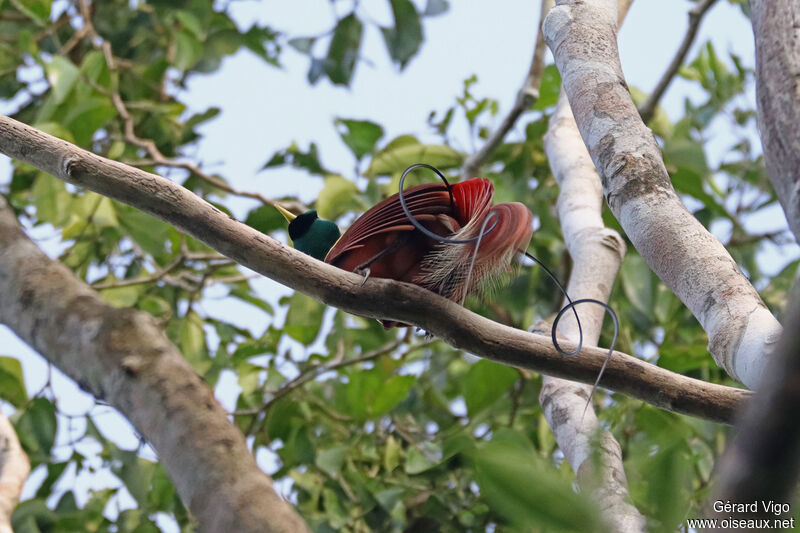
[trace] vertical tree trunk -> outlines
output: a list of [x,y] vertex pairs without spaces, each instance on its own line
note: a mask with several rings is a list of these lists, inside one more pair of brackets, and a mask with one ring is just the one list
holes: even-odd
[[[600,181],[574,122],[566,97],[562,91],[556,112],[551,119],[544,145],[554,175],[561,189],[558,204],[558,210],[565,241],[574,262],[567,289],[572,299],[590,298],[607,301],[625,251],[625,243],[616,231],[604,227],[601,215],[603,198]],[[557,442],[584,489],[591,492],[603,510],[603,516],[614,532],[646,532],[645,519],[630,502],[620,446],[611,433],[602,429],[591,405],[587,406],[592,386],[543,375],[543,387],[540,394],[540,402]],[[596,345],[600,336],[605,310],[598,305],[582,304],[577,308],[583,331],[583,340],[586,345]],[[565,313],[559,326],[559,333],[576,342],[579,336],[577,324],[572,313]],[[592,462],[593,448],[599,445],[599,468]]]
[[800,3],[796,0],[751,0],[751,18],[755,35],[756,77],[758,120],[767,171],[782,205],[790,227],[797,241],[800,242],[800,126],[800,44]]

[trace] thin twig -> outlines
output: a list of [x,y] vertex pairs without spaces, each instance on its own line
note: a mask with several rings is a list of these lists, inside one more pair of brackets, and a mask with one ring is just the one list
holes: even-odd
[[[290,393],[294,390],[315,379],[324,373],[348,366],[370,361],[393,351],[408,340],[409,335],[407,334],[402,337],[390,342],[383,346],[352,359],[345,359],[335,356],[330,363],[314,366],[287,383],[273,393],[272,397],[263,406],[253,409],[236,411],[234,415],[251,415],[267,411],[276,401]],[[404,352],[402,357],[406,356],[413,351],[423,348],[438,340],[433,339],[411,346]]]
[[[207,173],[194,163],[186,161],[180,161],[166,157],[158,148],[153,140],[139,137],[135,132],[135,121],[124,102],[119,92],[106,90],[95,86],[110,97],[113,105],[123,121],[123,130],[126,141],[145,150],[154,164],[159,166],[184,169],[204,181],[219,189],[234,195],[254,199],[268,205],[275,205],[274,201],[258,193],[239,190],[217,177]],[[93,43],[103,51],[108,68],[114,72],[121,60],[113,55],[110,43],[103,38],[96,30],[91,21],[90,7],[87,0],[80,0],[79,4],[84,27],[79,30],[74,37],[80,36],[79,40],[86,36],[91,37]]]
[[554,0],[542,0],[540,14],[540,18],[533,56],[527,77],[517,95],[515,102],[510,111],[480,149],[466,158],[461,169],[462,178],[469,178],[475,176],[485,162],[502,142],[506,135],[514,126],[519,117],[538,100],[540,87],[544,70],[545,55],[547,48],[542,31],[542,21],[552,6]]
[[134,278],[120,280],[112,282],[98,282],[91,285],[93,289],[98,290],[123,287],[153,282],[158,281],[165,277],[168,273],[183,263],[185,259],[184,254],[179,254],[172,262],[150,275]]
[[695,5],[688,13],[689,22],[685,36],[672,61],[653,90],[644,102],[640,105],[638,110],[640,115],[645,123],[651,119],[660,100],[684,61],[687,54],[693,43],[699,29],[700,24],[704,16],[709,9],[717,0],[704,0]]

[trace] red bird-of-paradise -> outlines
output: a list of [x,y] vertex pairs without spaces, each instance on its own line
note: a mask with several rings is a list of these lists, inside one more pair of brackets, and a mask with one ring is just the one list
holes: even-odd
[[[329,223],[318,218],[313,211],[290,219],[289,231],[296,248],[313,255],[327,246],[319,241],[329,241],[330,248],[323,258],[326,262],[345,270],[379,278],[387,278],[416,284],[459,303],[484,282],[506,271],[515,257],[525,253],[533,232],[533,215],[527,207],[518,202],[492,205],[494,187],[488,179],[474,178],[450,185],[446,182],[418,185],[385,199],[361,215],[340,238],[330,230]],[[391,321],[381,321],[388,328],[399,325]]]
[[[413,283],[459,303],[486,281],[508,270],[514,258],[524,255],[538,263],[558,286],[569,303],[561,309],[553,323],[552,340],[557,350],[565,356],[573,356],[580,352],[582,341],[581,325],[573,306],[582,303],[593,303],[603,306],[611,314],[615,327],[611,346],[589,397],[590,401],[613,351],[619,327],[616,315],[607,304],[593,299],[571,300],[562,286],[549,270],[526,251],[533,233],[533,215],[527,207],[517,201],[492,205],[494,189],[490,181],[483,178],[473,178],[451,185],[436,168],[425,164],[416,164],[406,169],[400,181],[400,192],[382,201],[361,215],[342,236],[334,222],[319,219],[314,210],[296,216],[276,204],[277,209],[289,220],[289,235],[297,249],[342,269],[364,275]],[[578,346],[572,353],[560,349],[556,335],[557,322],[570,308],[575,314],[579,332]],[[443,183],[425,184],[403,190],[404,178],[415,168],[427,168],[437,173]],[[386,329],[400,325],[396,321],[380,320]]]

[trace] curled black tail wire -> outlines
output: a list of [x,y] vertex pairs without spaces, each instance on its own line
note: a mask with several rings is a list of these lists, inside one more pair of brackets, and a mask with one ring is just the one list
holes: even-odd
[[[558,313],[552,324],[551,333],[552,342],[557,352],[566,357],[576,356],[581,350],[583,342],[583,333],[581,323],[575,307],[579,304],[592,303],[599,305],[605,309],[611,317],[614,325],[614,332],[608,352],[592,388],[584,410],[584,415],[611,357],[619,335],[619,320],[613,309],[607,304],[596,299],[586,298],[572,301],[566,290],[556,277],[544,264],[527,251],[523,254],[540,267],[555,284],[568,302]],[[496,228],[496,212],[492,211],[483,222],[480,232],[477,236],[466,239],[453,239],[441,236],[429,230],[416,220],[407,207],[404,190],[404,183],[407,176],[410,172],[418,168],[425,168],[434,172],[443,182],[448,190],[451,206],[456,207],[451,186],[443,174],[436,168],[430,165],[422,163],[418,163],[408,167],[403,173],[400,180],[398,197],[404,213],[414,228],[436,241],[447,244],[463,244],[476,243],[467,273],[465,288],[469,286],[478,251],[483,238]],[[573,312],[578,328],[579,338],[576,349],[569,353],[561,347],[557,338],[557,330],[559,321],[568,310]],[[461,299],[462,305],[466,294],[466,290]],[[488,222],[494,220],[493,224],[487,228]]]

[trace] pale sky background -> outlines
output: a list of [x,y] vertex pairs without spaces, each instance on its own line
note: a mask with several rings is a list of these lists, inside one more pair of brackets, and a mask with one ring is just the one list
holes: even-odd
[[[423,20],[425,39],[420,52],[401,73],[390,62],[381,36],[375,25],[367,25],[362,49],[370,63],[359,62],[351,89],[335,87],[323,79],[315,87],[307,84],[308,59],[287,46],[281,55],[282,70],[267,65],[245,50],[226,60],[221,70],[212,76],[196,76],[190,79],[184,100],[194,113],[215,105],[222,108],[222,114],[201,129],[204,137],[189,155],[237,187],[273,197],[294,193],[307,202],[315,198],[323,180],[290,168],[257,172],[273,153],[295,141],[304,150],[312,140],[318,144],[323,166],[351,177],[354,161],[332,124],[335,117],[375,120],[386,129],[381,144],[400,134],[414,133],[424,140],[437,141],[425,123],[430,110],[445,111],[461,93],[464,80],[474,74],[479,78],[472,93],[500,100],[500,117],[509,109],[526,74],[531,58],[540,4],[539,0],[453,1],[447,14]],[[629,85],[649,92],[677,49],[687,24],[686,12],[693,4],[683,0],[636,0],[620,35],[621,62]],[[270,0],[261,1],[234,1],[230,7],[243,28],[257,20],[294,37],[325,33],[334,23],[332,4],[345,16],[351,3],[316,0],[293,2]],[[708,13],[689,58],[694,57],[701,45],[711,38],[720,57],[732,52],[742,57],[746,65],[754,65],[752,29],[737,8],[721,0]],[[247,305],[212,298],[225,292],[210,290],[200,309],[207,314],[227,317],[259,335],[273,319]],[[0,325],[0,354],[21,358],[29,394],[39,390],[46,381],[46,362]],[[94,401],[56,370],[52,379],[61,411],[74,414],[84,413]],[[138,441],[125,420],[109,407],[97,407],[95,411],[102,431],[125,448],[134,449]],[[685,97],[698,101],[703,97],[690,83],[676,78],[662,103],[672,118],[680,117]],[[62,491],[76,485],[82,504],[87,490],[119,485],[110,475],[65,475],[57,485]],[[720,160],[732,142],[729,123],[718,123],[706,149],[712,165]],[[796,244],[781,250],[769,245],[760,258],[768,272],[775,272],[799,253]],[[762,231],[786,226],[781,210],[774,207],[749,221],[751,230]],[[384,25],[392,24],[386,0],[361,1],[361,13]],[[238,393],[235,376],[225,373],[217,388],[218,398],[230,410]],[[254,283],[274,303],[290,290],[264,278]],[[38,228],[32,233],[51,255],[57,250],[52,228]],[[225,201],[240,219],[257,204],[242,198]],[[458,149],[472,150],[463,121],[455,129]],[[31,495],[44,477],[42,471],[31,475],[24,494]],[[134,505],[129,496],[112,503],[108,512]],[[0,181],[9,180],[8,160],[0,155]],[[260,453],[259,462],[268,471],[274,470],[274,458]],[[528,119],[524,116],[511,136],[521,137]],[[58,443],[68,442],[71,436],[61,427]],[[54,454],[66,458],[70,449],[62,445]],[[324,41],[315,52],[320,56],[328,45]],[[723,236],[728,229],[721,226],[713,230]],[[4,403],[3,413],[13,411]],[[422,8],[425,1],[414,0]]]

